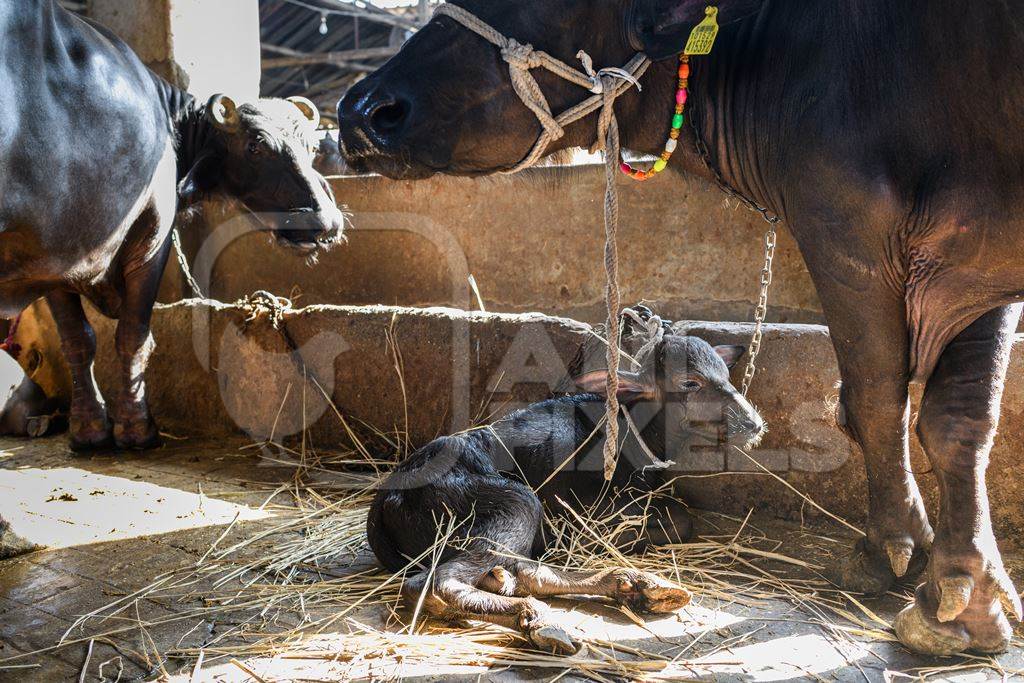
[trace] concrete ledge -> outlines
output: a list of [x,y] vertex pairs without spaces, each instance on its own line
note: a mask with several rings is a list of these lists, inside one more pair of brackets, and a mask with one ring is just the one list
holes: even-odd
[[[445,309],[318,306],[281,313],[277,328],[271,312],[195,300],[156,309],[153,328],[158,344],[148,375],[153,408],[165,431],[179,436],[216,436],[248,432],[254,440],[298,434],[307,424],[309,440],[320,450],[346,442],[345,424],[365,434],[367,424],[384,432],[407,433],[413,446],[462,428],[490,414],[543,398],[556,388],[585,343],[594,344],[590,328],[582,323],[539,315],[481,314]],[[867,504],[863,457],[833,424],[839,374],[826,328],[812,325],[769,325],[751,397],[772,430],[753,454],[758,462],[833,512],[857,524],[863,520]],[[738,452],[712,450],[683,456],[687,470],[680,482],[686,500],[696,506],[741,515],[753,508],[787,519],[814,518],[820,514]],[[989,475],[993,515],[1000,538],[1016,537],[1024,528],[1024,510],[1020,503],[1024,479],[1018,467],[1017,445],[1024,431],[1024,345],[1017,344]],[[42,359],[35,377],[49,392],[66,392],[67,384],[45,307],[38,305],[21,328],[20,344]],[[678,330],[718,343],[748,344],[752,328],[746,323],[678,323]],[[105,391],[112,393],[118,385],[112,345],[113,323],[93,314],[100,342],[97,376]],[[932,510],[936,502],[934,476],[922,474],[918,477]],[[914,471],[927,474],[930,467],[915,442]]]
[[[517,175],[473,180],[440,177],[418,182],[397,182],[374,176],[334,177],[331,182],[339,203],[347,205],[353,215],[348,244],[321,257],[317,268],[304,268],[300,257],[270,244],[265,235],[252,234],[236,239],[226,238],[237,215],[214,202],[206,203],[203,220],[181,228],[192,269],[209,271],[211,285],[207,296],[229,302],[258,289],[301,297],[302,304],[378,304],[474,308],[467,282],[469,273],[476,278],[488,310],[511,312],[540,311],[594,323],[603,319],[603,279],[598,276],[603,263],[602,204],[605,188],[601,166],[541,167]],[[673,319],[746,320],[751,317],[763,260],[764,222],[760,216],[726,197],[720,190],[697,179],[666,177],[651,185],[621,179],[620,265],[623,301],[654,301],[663,314]],[[795,243],[784,228],[779,235],[770,319],[777,322],[821,323],[820,305]],[[186,297],[174,264],[161,300],[171,302]],[[205,267],[199,253],[213,251],[217,259]]]

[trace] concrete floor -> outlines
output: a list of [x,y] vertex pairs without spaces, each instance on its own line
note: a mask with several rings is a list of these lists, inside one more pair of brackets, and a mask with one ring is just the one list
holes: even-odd
[[[0,564],[0,681],[155,680],[202,681],[395,679],[446,680],[577,680],[570,668],[518,669],[402,664],[391,659],[374,662],[370,652],[364,661],[246,657],[243,650],[264,632],[285,630],[331,610],[328,605],[300,611],[280,610],[251,631],[236,628],[254,620],[253,610],[223,611],[213,620],[197,611],[214,587],[198,583],[176,597],[142,598],[116,618],[71,629],[77,618],[145,587],[164,574],[195,565],[215,543],[222,548],[274,526],[274,512],[294,503],[286,491],[274,496],[275,508],[260,509],[295,473],[294,468],[268,464],[237,445],[177,442],[153,455],[73,457],[60,438],[32,442],[0,440],[0,492],[4,513],[16,528],[32,528],[33,539],[51,548]],[[927,660],[910,655],[896,644],[856,637],[839,646],[813,614],[785,600],[745,607],[728,601],[703,600],[683,613],[638,624],[627,621],[618,611],[599,604],[555,603],[561,619],[591,637],[698,662],[689,670],[695,678],[738,681],[803,680],[885,680],[901,672],[917,679],[934,667],[945,668],[935,679],[973,681],[1002,677],[992,663],[979,660]],[[755,518],[765,536],[786,541],[780,551],[815,564],[842,546],[822,532]],[[162,652],[202,647],[235,626],[235,634],[222,642],[197,674],[194,659],[163,659]],[[891,619],[904,601],[896,595],[862,603],[883,620]],[[1024,670],[1024,649],[1019,641],[1013,651],[995,662],[1009,677]],[[352,615],[357,622],[383,628],[388,620],[385,608],[375,606]],[[337,570],[342,577],[372,568],[372,558],[360,552]],[[318,647],[327,650],[351,637],[342,629],[322,637]],[[1024,566],[1016,555],[1007,563],[1019,586],[1024,584]],[[764,561],[759,567],[798,576],[807,571]],[[241,667],[223,653],[234,650]]]

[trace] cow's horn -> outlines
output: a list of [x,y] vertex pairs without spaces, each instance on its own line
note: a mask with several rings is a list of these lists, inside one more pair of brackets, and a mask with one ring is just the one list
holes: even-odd
[[297,96],[287,98],[287,100],[296,106],[312,123],[315,128],[319,126],[321,116],[318,107],[312,101],[304,97]]
[[223,130],[230,132],[237,130],[240,123],[240,119],[235,102],[229,97],[222,94],[212,96],[208,104],[208,115],[215,126]]

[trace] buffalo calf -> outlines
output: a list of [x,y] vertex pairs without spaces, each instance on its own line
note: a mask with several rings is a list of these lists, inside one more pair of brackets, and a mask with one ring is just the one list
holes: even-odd
[[[657,492],[664,487],[665,455],[681,456],[689,445],[716,443],[721,437],[744,446],[758,439],[765,427],[762,419],[729,382],[729,369],[743,353],[743,347],[713,347],[700,339],[669,334],[655,319],[650,342],[644,345],[638,358],[639,373],[619,372],[619,398],[628,416],[620,418],[624,442],[611,486],[603,481],[601,424],[607,370],[585,373],[575,380],[585,393],[557,398],[531,405],[487,427],[432,442],[402,462],[377,492],[368,519],[369,544],[382,564],[396,573],[414,564],[421,567],[403,586],[403,594],[414,603],[421,598],[428,614],[447,619],[474,618],[519,630],[541,649],[574,653],[579,642],[549,620],[546,606],[536,598],[566,595],[607,596],[638,611],[671,612],[688,604],[691,595],[685,589],[649,573],[618,567],[597,572],[569,572],[551,569],[535,561],[544,552],[544,506],[556,515],[568,505],[604,516],[615,514],[648,519],[647,530],[611,540],[618,545],[638,547],[684,540],[690,534],[690,521],[682,503]],[[431,564],[431,553],[438,559],[433,570],[421,568]]]

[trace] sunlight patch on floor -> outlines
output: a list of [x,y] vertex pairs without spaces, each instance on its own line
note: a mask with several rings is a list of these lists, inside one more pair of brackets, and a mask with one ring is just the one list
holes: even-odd
[[[780,638],[753,644],[736,646],[710,656],[706,660],[698,659],[691,663],[694,671],[702,671],[701,663],[707,663],[707,674],[721,677],[732,675],[742,676],[746,681],[775,681],[797,679],[803,680],[835,670],[840,670],[869,654],[866,650],[860,649],[851,652],[849,647],[843,646],[821,635],[807,634]],[[734,664],[725,661],[730,659]]]
[[724,611],[710,609],[697,605],[692,605],[677,613],[665,615],[644,615],[641,623],[632,622],[627,615],[612,606],[589,608],[584,602],[576,609],[572,609],[571,603],[561,601],[551,605],[559,623],[576,630],[590,638],[614,642],[639,641],[651,638],[679,638],[683,636],[695,636],[706,631],[726,628],[746,620]]
[[4,517],[11,525],[13,531],[30,541],[49,548],[70,547],[231,523],[237,517],[239,522],[269,517],[266,512],[202,495],[146,482],[98,474],[75,468],[39,469],[27,468],[16,470],[0,470],[0,498],[4,503]]

